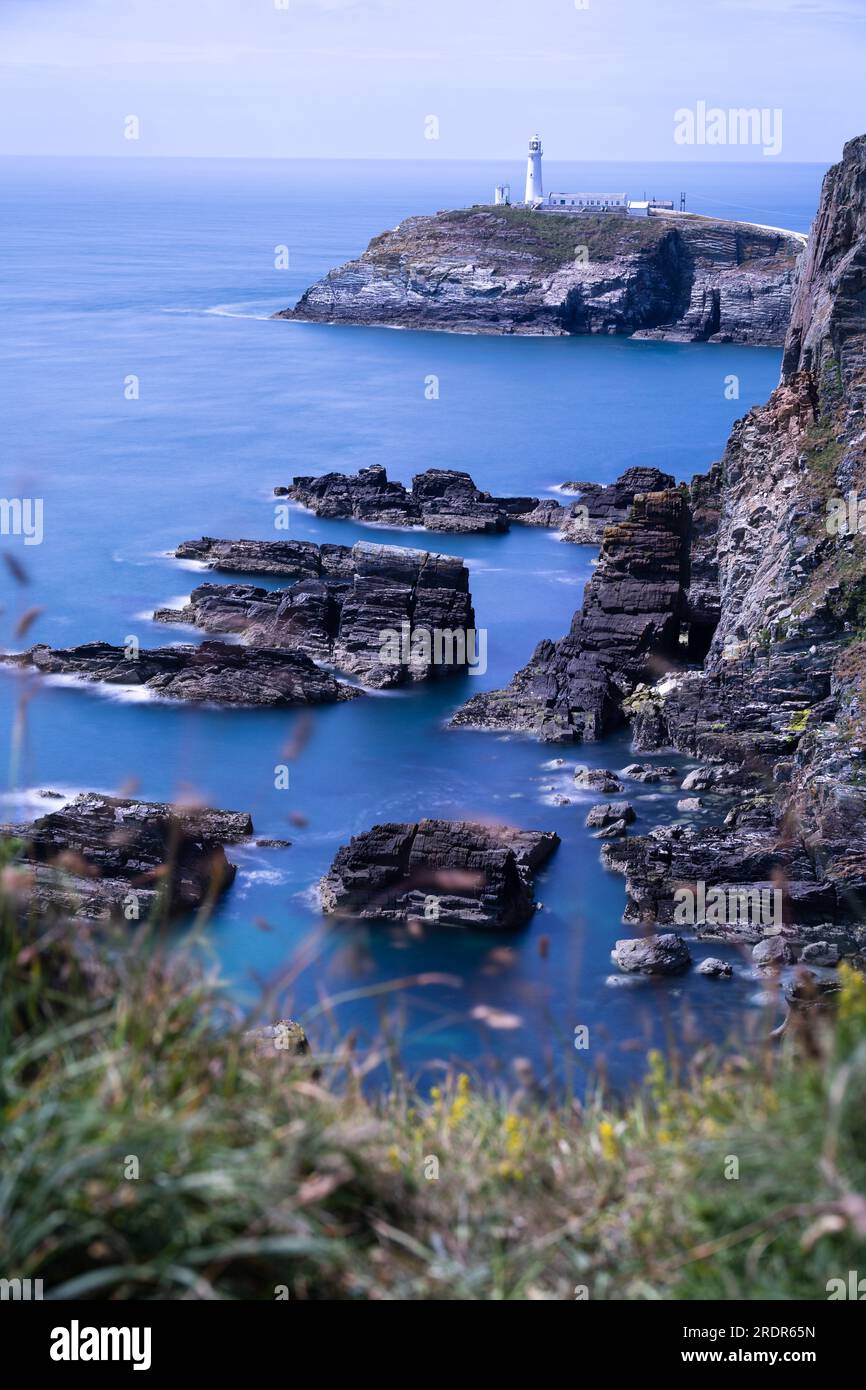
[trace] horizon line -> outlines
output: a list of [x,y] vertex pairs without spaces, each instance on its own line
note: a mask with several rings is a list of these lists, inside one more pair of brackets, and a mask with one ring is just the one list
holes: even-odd
[[[133,162],[152,160],[178,160],[298,162],[419,163],[437,164],[503,162],[523,162],[525,156],[407,156],[358,155],[350,156],[253,155],[177,154],[149,154],[131,153],[115,154],[88,152],[64,153],[20,153],[0,151],[1,159],[100,159]],[[601,157],[589,159],[544,157],[546,163],[626,164],[663,163],[684,170],[694,166],[737,167],[753,165],[767,169],[780,166],[793,167],[822,167],[840,162],[841,155],[830,159],[774,159],[769,163],[766,158],[736,159],[691,159],[684,161],[650,157],[631,159]]]

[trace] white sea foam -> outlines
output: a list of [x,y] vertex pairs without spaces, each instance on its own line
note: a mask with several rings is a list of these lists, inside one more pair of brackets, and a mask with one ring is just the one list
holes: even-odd
[[199,572],[207,572],[210,568],[205,562],[192,559],[180,558],[174,556],[170,556],[179,567],[190,571]]
[[[47,814],[65,808],[83,792],[96,790],[90,787],[71,787],[57,784],[46,787],[29,787],[0,793],[0,806],[3,810],[4,819],[8,812],[4,809],[8,807],[16,819]],[[112,795],[117,793],[101,792],[105,795]],[[46,791],[50,791],[52,795],[46,796]]]

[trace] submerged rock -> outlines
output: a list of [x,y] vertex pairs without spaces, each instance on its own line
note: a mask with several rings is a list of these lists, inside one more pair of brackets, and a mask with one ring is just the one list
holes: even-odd
[[253,831],[249,814],[132,800],[84,792],[67,805],[28,824],[0,827],[0,837],[21,841],[15,860],[29,871],[22,904],[27,912],[61,912],[85,919],[123,918],[133,923],[149,917],[159,905],[172,914],[195,910],[221,894],[233,880],[236,868],[225,857],[224,845],[246,839]]
[[375,826],[340,849],[319,888],[323,912],[354,918],[399,922],[414,918],[433,925],[499,930],[519,927],[529,920],[535,909],[533,874],[557,848],[560,838],[553,832],[529,831],[457,821],[425,820],[418,823],[389,823]]
[[0,661],[20,668],[31,668],[43,675],[71,676],[85,683],[103,683],[119,688],[148,691],[155,696],[176,700],[244,706],[285,707],[330,703],[355,698],[361,692],[341,684],[301,652],[248,647],[207,640],[198,646],[188,645],[140,650],[132,660],[124,647],[95,642],[68,649],[53,649],[40,643],[24,653],[0,655]]

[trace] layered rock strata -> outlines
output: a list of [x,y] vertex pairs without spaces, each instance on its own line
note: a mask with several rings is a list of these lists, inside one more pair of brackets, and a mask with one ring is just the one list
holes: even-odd
[[513,929],[526,923],[535,911],[534,872],[546,862],[560,842],[553,832],[524,831],[459,821],[425,820],[418,823],[391,823],[379,825],[356,837],[338,851],[330,870],[320,883],[320,898],[324,913],[395,923],[417,918],[430,925],[495,930]]
[[101,683],[124,690],[146,692],[158,698],[213,704],[258,707],[287,707],[332,703],[353,698],[360,692],[343,684],[301,652],[249,647],[207,640],[198,646],[187,645],[137,650],[133,655],[128,648],[97,642],[56,650],[41,643],[22,653],[0,655],[0,663],[48,676],[72,677],[84,683]]
[[394,326],[478,333],[561,334],[617,333],[677,340],[782,344],[790,312],[794,270],[805,240],[798,234],[704,217],[671,215],[636,220],[614,214],[555,216],[516,207],[478,207],[406,219],[394,229],[374,238],[361,256],[330,272],[303,294],[296,305],[274,316],[299,321]]
[[14,868],[7,885],[13,897],[19,895],[28,914],[64,913],[83,919],[121,918],[133,922],[151,917],[157,907],[170,914],[193,911],[214,900],[234,881],[235,867],[226,858],[224,845],[246,839],[252,832],[252,818],[244,813],[139,801],[84,792],[67,805],[24,825],[0,825],[0,839],[16,842]]
[[193,624],[209,632],[237,634],[246,645],[299,652],[381,689],[464,671],[475,658],[475,622],[466,567],[460,558],[361,542],[352,547],[322,547],[317,557],[309,553],[318,547],[305,547],[293,555],[280,543],[230,542],[204,539],[178,548],[188,557],[194,552],[216,568],[258,566],[261,573],[283,573],[294,564],[307,570],[317,559],[322,577],[300,579],[292,588],[272,590],[244,584],[204,584],[195,589],[184,609],[158,609],[153,617],[160,622]]

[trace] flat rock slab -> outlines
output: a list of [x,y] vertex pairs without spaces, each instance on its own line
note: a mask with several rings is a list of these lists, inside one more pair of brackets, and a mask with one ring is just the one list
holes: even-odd
[[26,824],[0,826],[0,837],[20,842],[14,861],[22,867],[22,902],[26,911],[61,911],[83,919],[125,918],[132,922],[146,918],[160,901],[173,914],[195,910],[224,891],[234,879],[236,869],[226,858],[224,845],[246,839],[253,831],[249,814],[126,799],[85,792],[67,805]]
[[289,707],[329,703],[355,698],[361,692],[339,683],[331,673],[322,670],[307,656],[298,652],[253,648],[207,640],[199,646],[186,645],[138,651],[138,660],[129,659],[124,648],[97,641],[68,649],[55,649],[39,644],[26,652],[0,656],[0,661],[21,668],[32,668],[43,675],[72,676],[86,683],[104,683],[117,687],[150,691],[156,697],[195,702],[256,707]]
[[320,896],[323,912],[349,917],[394,922],[420,919],[434,925],[506,931],[523,925],[535,911],[533,872],[547,861],[560,842],[556,833],[444,820],[423,820],[417,823],[388,823],[375,826],[339,850],[327,875],[320,882]]

